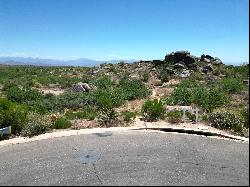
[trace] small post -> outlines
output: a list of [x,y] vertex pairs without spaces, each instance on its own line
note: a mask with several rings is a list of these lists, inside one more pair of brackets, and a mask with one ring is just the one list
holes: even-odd
[[183,111],[182,121],[185,122],[186,120],[186,109],[184,108],[182,109]]
[[198,123],[199,115],[199,110],[196,106],[195,111],[196,118],[195,123],[197,124]]

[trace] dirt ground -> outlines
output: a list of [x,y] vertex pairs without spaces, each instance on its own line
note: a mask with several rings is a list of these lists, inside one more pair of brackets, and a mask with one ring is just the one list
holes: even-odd
[[66,91],[62,89],[57,87],[51,88],[45,87],[41,87],[43,88],[37,88],[37,89],[45,94],[51,93],[51,94],[55,95],[59,95],[65,92]]

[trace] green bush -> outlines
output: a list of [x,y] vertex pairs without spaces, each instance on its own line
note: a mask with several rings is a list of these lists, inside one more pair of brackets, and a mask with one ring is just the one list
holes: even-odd
[[148,71],[144,71],[141,76],[142,76],[142,81],[144,82],[148,82],[149,78],[149,72]]
[[113,92],[109,92],[104,90],[98,90],[94,93],[95,101],[95,105],[97,106],[98,110],[104,111],[112,109],[115,107],[115,104],[112,98],[112,94],[111,93]]
[[182,119],[182,115],[181,111],[180,111],[174,110],[176,111],[171,111],[167,112],[166,117],[167,117],[167,121],[170,123],[180,123]]
[[97,119],[98,123],[102,126],[109,127],[115,124],[115,123],[117,119],[118,115],[116,111],[112,109],[109,110],[103,111],[102,111],[98,114]]
[[93,108],[89,107],[85,107],[81,110],[83,111],[74,112],[70,111],[68,111],[65,113],[65,117],[68,117],[66,118],[72,120],[75,119],[83,119],[94,120],[97,115],[95,111],[94,112]]
[[121,114],[123,114],[124,121],[128,123],[132,122],[135,118],[136,117],[136,113],[135,112],[125,111]]
[[191,89],[186,87],[179,87],[179,86],[174,89],[174,92],[171,97],[172,97],[172,101],[174,105],[191,105],[193,101],[193,94]]
[[[200,87],[199,86],[197,82],[190,80],[183,80],[174,90],[174,92],[171,97],[173,99],[171,99],[174,105],[190,105],[195,102],[199,102],[194,100],[199,96],[195,97],[194,92],[196,92],[196,96],[198,94],[197,90],[202,91],[204,90]],[[200,95],[204,94],[205,93],[201,93]]]
[[209,90],[207,88],[200,86],[196,87],[192,90],[193,99],[193,101],[192,103],[197,105],[202,108],[205,112],[211,112],[215,109],[219,107],[223,106],[228,103],[229,103],[229,97],[216,88]]
[[210,104],[209,91],[206,87],[199,85],[196,86],[191,89],[193,99],[192,97],[192,103],[197,105],[206,111],[207,110],[209,109]]
[[190,121],[195,122],[196,118],[196,115],[188,111],[187,110],[186,114],[189,120],[192,120]]
[[162,69],[159,75],[159,79],[160,79],[162,83],[167,82],[170,80],[171,76],[171,75],[168,70],[164,69],[163,71]]
[[122,94],[125,100],[141,99],[147,97],[149,94],[149,92],[147,88],[143,82],[139,80],[130,80],[129,78],[125,77],[124,77],[120,80],[119,85],[120,93]]
[[164,106],[161,100],[159,101],[156,99],[152,100],[149,100],[145,101],[142,107],[142,111],[143,115],[147,120],[152,121],[156,121],[156,120],[164,118],[165,110]]
[[97,88],[98,89],[107,90],[112,88],[115,84],[115,82],[111,80],[111,79],[110,77],[105,75],[106,76],[103,76],[100,78],[96,80],[95,84]]
[[12,132],[12,133],[16,135],[20,134],[24,124],[25,124],[27,115],[27,109],[25,106],[18,104],[12,102],[6,99],[0,99],[0,128],[11,126]]
[[240,114],[241,114],[243,126],[248,129],[249,127],[249,107],[243,107],[245,108],[241,109]]
[[220,89],[214,88],[209,90],[208,88],[202,85],[200,85],[194,81],[186,80],[188,81],[182,81],[175,89],[172,95],[168,98],[166,98],[166,104],[173,105],[190,105],[194,104],[200,107],[205,111],[207,112],[211,112],[215,109],[219,107],[223,106],[228,103],[229,103],[229,97],[219,90]]
[[204,122],[208,122],[208,114],[205,114],[201,115],[201,120]]
[[23,127],[21,131],[21,136],[30,137],[45,133],[50,130],[50,129],[52,125],[50,121],[48,116],[45,116],[34,113],[29,113],[27,117],[27,121]]
[[34,101],[43,99],[43,95],[37,90],[31,89],[33,88],[27,87],[21,88],[17,86],[12,86],[5,90],[6,97],[10,100],[14,102],[22,103],[26,103],[30,101]]
[[208,104],[204,105],[209,107],[205,108],[207,107],[203,107],[206,111],[211,112],[215,109],[219,107],[221,107],[227,104],[228,102],[229,104],[230,98],[219,90],[220,89],[215,88],[210,90],[209,95]]
[[64,129],[72,127],[70,126],[72,125],[70,121],[64,117],[59,117],[61,118],[58,118],[55,122],[53,126],[53,128],[58,129]]
[[224,78],[226,79],[222,79],[219,83],[219,88],[224,92],[228,94],[241,93],[244,89],[244,85],[242,81],[242,80],[235,78]]
[[202,81],[206,79],[206,76],[201,74],[202,73],[198,72],[194,71],[196,72],[192,72],[191,76],[189,78],[190,80],[197,81]]
[[240,132],[242,131],[242,127],[240,121],[234,114],[227,112],[218,112],[214,113],[211,113],[208,118],[208,119],[211,124],[211,126],[219,129],[228,130],[232,130],[236,132]]
[[51,100],[53,104],[54,110],[58,111],[62,111],[66,108],[70,109],[75,110],[79,109],[87,105],[91,105],[94,102],[91,94],[85,93],[84,93],[66,92],[58,96],[52,100]]

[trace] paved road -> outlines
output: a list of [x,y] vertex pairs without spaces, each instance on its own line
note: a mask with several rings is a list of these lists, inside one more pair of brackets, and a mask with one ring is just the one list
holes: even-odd
[[249,185],[249,144],[225,140],[220,140],[199,136],[180,134],[175,134],[151,132],[130,131],[126,133],[122,132],[107,132],[103,134],[94,134],[57,138],[4,147],[0,148],[0,185]]

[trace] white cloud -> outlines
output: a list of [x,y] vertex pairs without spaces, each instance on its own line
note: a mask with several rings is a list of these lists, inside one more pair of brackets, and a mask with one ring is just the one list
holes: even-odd
[[12,53],[0,53],[0,56],[4,56],[15,57],[28,57],[28,55],[24,52],[16,52]]

